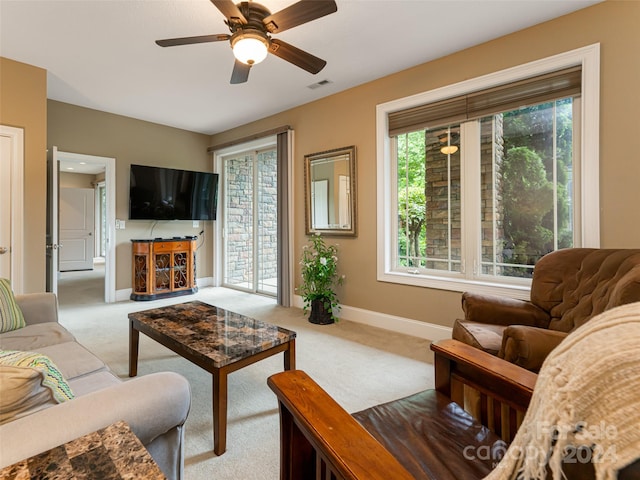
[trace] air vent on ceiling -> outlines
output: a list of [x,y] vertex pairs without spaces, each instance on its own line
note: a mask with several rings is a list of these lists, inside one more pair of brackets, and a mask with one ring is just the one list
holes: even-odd
[[310,85],[309,84],[307,88],[312,89],[316,89],[332,83],[330,80],[326,79],[325,79]]

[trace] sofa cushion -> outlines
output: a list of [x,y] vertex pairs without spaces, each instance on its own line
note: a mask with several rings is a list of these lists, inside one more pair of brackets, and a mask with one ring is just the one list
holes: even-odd
[[506,450],[506,444],[450,399],[434,390],[427,390],[402,399],[396,400],[353,414],[354,418],[370,433],[418,480],[426,480],[436,478],[440,480],[470,480],[483,478],[491,472],[495,462],[499,461]]
[[26,324],[22,312],[16,302],[9,280],[0,277],[0,333],[11,331],[25,327]]
[[57,344],[74,341],[76,338],[57,322],[46,322],[27,326],[18,330],[13,331],[0,334],[0,349],[10,350],[39,351],[44,347]]
[[61,403],[74,397],[70,387],[57,367],[47,356],[39,353],[7,350],[8,351],[0,351],[0,389],[2,393],[0,397],[0,424],[9,421],[57,403]]
[[122,383],[122,380],[116,376],[110,371],[110,370],[106,369],[102,370],[68,380],[69,383],[76,397],[80,397],[84,395]]
[[39,351],[43,354],[51,358],[55,363],[66,379],[70,380],[101,370],[106,369],[105,363],[79,343],[74,341],[43,347]]

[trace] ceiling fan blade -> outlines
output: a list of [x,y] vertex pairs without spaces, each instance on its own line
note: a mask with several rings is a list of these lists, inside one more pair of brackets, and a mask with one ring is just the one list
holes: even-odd
[[210,0],[221,12],[230,23],[234,23],[247,24],[247,20],[243,14],[240,10],[232,0]]
[[337,11],[337,6],[334,0],[302,0],[280,11],[268,16],[263,19],[264,24],[270,33],[278,33],[297,26],[330,14]]
[[236,59],[234,65],[230,83],[233,84],[238,84],[247,82],[251,66],[244,63]]
[[311,54],[278,39],[272,39],[269,52],[313,74],[315,74],[322,70],[327,62]]
[[229,40],[230,35],[226,34],[215,34],[213,35],[208,35],[187,37],[167,39],[160,40],[156,40],[156,44],[162,47],[167,47],[192,44],[212,42],[223,41]]

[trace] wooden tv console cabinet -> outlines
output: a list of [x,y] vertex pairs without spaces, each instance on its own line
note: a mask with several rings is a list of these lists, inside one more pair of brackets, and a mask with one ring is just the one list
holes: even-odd
[[147,239],[132,239],[132,289],[131,300],[142,301],[191,294],[197,292],[195,267],[196,237],[182,237]]

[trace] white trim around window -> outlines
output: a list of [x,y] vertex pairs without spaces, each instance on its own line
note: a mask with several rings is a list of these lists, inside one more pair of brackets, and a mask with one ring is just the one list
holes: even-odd
[[391,235],[394,217],[390,207],[396,203],[392,199],[392,141],[388,133],[388,117],[390,113],[476,91],[559,70],[573,66],[582,65],[581,115],[579,119],[581,129],[579,153],[581,175],[580,196],[582,211],[577,240],[580,246],[598,248],[600,244],[599,155],[600,44],[588,46],[444,87],[378,105],[376,109],[377,167],[377,279],[381,281],[455,291],[473,291],[528,299],[530,283],[498,283],[430,275],[417,275],[403,272],[391,271],[394,243]]

